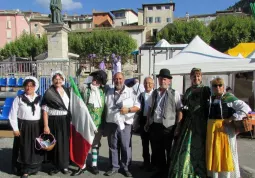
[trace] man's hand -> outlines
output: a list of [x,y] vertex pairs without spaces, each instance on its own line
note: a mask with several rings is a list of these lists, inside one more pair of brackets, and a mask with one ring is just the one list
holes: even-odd
[[177,124],[177,125],[174,132],[174,136],[177,137],[179,135],[180,131],[180,124]]
[[144,127],[144,131],[147,132],[148,132],[149,128],[149,123],[147,122]]
[[15,137],[19,137],[20,135],[20,131],[13,131],[13,133]]
[[120,114],[124,115],[128,113],[128,108],[124,107],[122,107],[120,111]]

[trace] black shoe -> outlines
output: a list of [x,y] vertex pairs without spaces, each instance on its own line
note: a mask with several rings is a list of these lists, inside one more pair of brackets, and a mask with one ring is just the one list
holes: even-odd
[[37,175],[38,173],[38,171],[34,172],[29,174],[30,175]]
[[93,173],[95,175],[99,174],[99,171],[97,166],[93,166],[91,169],[91,173]]
[[124,173],[125,176],[128,177],[132,177],[132,174],[127,170],[125,170]]
[[112,170],[112,169],[108,171],[103,175],[107,176],[111,176],[117,173],[119,171],[115,170]]
[[164,176],[162,172],[159,171],[155,173],[149,178],[163,178]]
[[48,174],[52,176],[53,175],[57,174],[59,171],[58,169],[52,169]]
[[77,171],[72,173],[71,176],[77,176],[85,172],[86,170],[86,168],[82,169],[80,167]]
[[68,174],[69,172],[68,168],[65,168],[60,171],[64,174]]

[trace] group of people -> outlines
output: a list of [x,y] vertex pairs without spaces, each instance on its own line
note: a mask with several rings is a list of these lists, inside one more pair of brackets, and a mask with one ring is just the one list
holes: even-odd
[[[92,82],[80,87],[80,92],[97,129],[92,146],[92,166],[87,166],[85,161],[84,166],[71,174],[73,176],[81,175],[88,168],[94,175],[99,173],[97,165],[101,136],[106,136],[108,141],[110,168],[104,175],[111,176],[121,170],[126,177],[133,177],[129,169],[132,159],[132,129],[135,117],[139,120],[139,132],[142,140],[143,164],[140,168],[150,171],[154,171],[153,178],[164,178],[197,177],[204,178],[209,177],[220,178],[231,177],[240,178],[236,142],[236,131],[232,124],[236,120],[241,120],[251,109],[247,104],[237,98],[232,94],[225,91],[225,84],[223,78],[217,77],[211,81],[212,86],[203,86],[202,81],[202,73],[200,69],[194,68],[190,72],[191,85],[181,98],[179,93],[171,87],[172,77],[168,69],[161,69],[157,76],[159,88],[155,89],[154,79],[150,77],[144,78],[144,92],[138,93],[132,88],[125,86],[125,75],[118,71],[113,78],[114,87],[106,87],[107,74],[102,70],[91,72]],[[26,178],[30,175],[38,172],[43,161],[50,161],[55,167],[48,172],[52,176],[60,171],[65,174],[69,173],[69,148],[70,122],[72,118],[70,111],[70,90],[64,87],[65,77],[61,71],[57,71],[52,74],[52,86],[44,93],[43,98],[36,94],[39,83],[35,77],[26,77],[23,84],[25,93],[15,98],[9,117],[14,133],[13,155],[12,160],[14,172],[21,174],[21,178]],[[41,133],[54,135],[57,141],[54,148],[46,153],[35,148],[35,140]]]

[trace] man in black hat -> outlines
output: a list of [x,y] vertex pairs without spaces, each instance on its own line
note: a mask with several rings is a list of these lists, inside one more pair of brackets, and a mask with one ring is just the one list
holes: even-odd
[[173,142],[176,121],[181,120],[182,118],[182,114],[181,109],[182,105],[180,95],[178,92],[171,88],[172,77],[168,69],[161,69],[159,74],[156,77],[158,78],[159,88],[153,91],[152,95],[149,102],[149,108],[147,118],[147,122],[145,126],[145,130],[150,132],[151,138],[152,144],[153,142],[152,149],[154,155],[155,153],[157,172],[151,177],[159,178],[163,178],[167,177],[167,172],[169,165],[169,158],[172,145],[172,140]]

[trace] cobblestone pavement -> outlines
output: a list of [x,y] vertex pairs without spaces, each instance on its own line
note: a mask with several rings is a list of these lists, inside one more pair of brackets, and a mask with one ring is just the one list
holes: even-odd
[[[239,160],[241,168],[242,178],[248,178],[255,177],[255,140],[245,139],[238,139]],[[12,146],[13,138],[0,138],[0,178],[14,178],[18,177],[12,174],[11,173],[11,158]],[[133,148],[133,159],[130,171],[131,170],[134,178],[146,178],[150,177],[151,173],[145,172],[139,169],[139,167],[142,163],[142,159],[141,144],[140,137],[134,135],[132,140]],[[96,176],[88,172],[76,177],[97,178],[105,178],[104,173],[108,168],[108,147],[106,138],[102,138],[102,146],[100,150],[99,164],[100,174]],[[54,176],[49,176],[46,172],[50,165],[47,164],[43,166],[43,170],[36,175],[30,176],[28,177],[39,178],[44,178],[48,177],[55,178],[66,177],[70,177],[70,175],[64,175],[60,173]],[[124,178],[125,176],[120,173],[113,175],[112,178]],[[74,170],[78,168],[73,166],[70,166],[70,170]],[[0,135],[1,137],[1,130]]]

